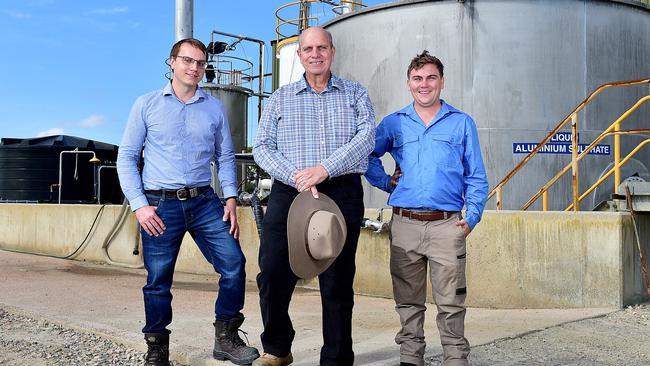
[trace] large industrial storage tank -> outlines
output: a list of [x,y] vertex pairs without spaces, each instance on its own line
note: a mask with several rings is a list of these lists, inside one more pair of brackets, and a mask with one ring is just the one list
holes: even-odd
[[121,203],[123,199],[115,168],[118,147],[115,145],[72,136],[58,135],[25,139],[15,138],[1,138],[0,143],[0,202],[23,202],[58,203],[60,190],[62,203]]
[[240,86],[232,85],[226,85],[211,83],[203,83],[200,87],[222,102],[227,115],[233,141],[233,145],[235,153],[239,153],[246,149],[247,143],[248,100],[250,95],[252,94],[252,90]]
[[[650,7],[635,1],[586,1],[582,0],[494,1],[423,1],[411,0],[384,4],[338,17],[324,25],[333,35],[337,52],[332,71],[339,76],[356,80],[368,87],[378,120],[410,102],[411,97],[406,88],[406,71],[409,61],[424,49],[439,57],[445,65],[445,87],[442,96],[448,103],[469,113],[477,123],[490,185],[498,183],[526,154],[514,153],[514,144],[539,142],[586,97],[601,84],[613,81],[650,78]],[[601,94],[579,117],[579,143],[589,143],[619,116],[649,92],[648,83],[641,86],[610,89]],[[504,189],[503,209],[517,209],[572,159],[570,154],[540,154]],[[609,155],[588,155],[580,166],[580,182],[581,192],[594,182],[613,160],[613,137],[601,143],[610,146]],[[549,209],[563,209],[571,202],[570,173],[549,194]],[[650,154],[646,149],[624,171],[624,176],[636,173],[649,180]],[[650,117],[650,106],[644,105],[622,125],[622,129],[647,128]],[[386,194],[366,186],[366,207],[383,207],[386,203]],[[646,136],[622,136],[622,157],[635,147]],[[590,209],[594,200],[587,198],[581,208]],[[387,169],[393,169],[392,160],[384,158]],[[486,208],[496,207],[493,198]],[[539,202],[531,208],[540,208]]]

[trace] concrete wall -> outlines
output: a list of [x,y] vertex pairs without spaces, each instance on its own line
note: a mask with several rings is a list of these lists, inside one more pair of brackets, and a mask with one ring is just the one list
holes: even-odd
[[[468,239],[468,305],[473,307],[522,308],[619,307],[648,300],[641,272],[639,257],[630,214],[624,213],[594,212],[553,212],[487,211],[482,221]],[[96,262],[107,262],[101,250],[102,243],[119,214],[120,206],[105,206],[92,230],[91,226],[101,206],[87,205],[42,205],[0,204],[0,249],[15,250],[61,256],[71,253],[88,237],[75,259]],[[357,274],[354,287],[357,293],[388,297],[392,296],[389,268],[389,242],[387,233],[378,233],[362,230],[357,256]],[[259,242],[254,221],[249,208],[238,208],[242,247],[248,261],[246,267],[249,282],[254,280],[258,272],[257,257]],[[113,261],[124,263],[131,266],[141,264],[141,255],[132,255],[136,234],[135,216],[131,213],[109,248],[109,254]],[[177,270],[191,273],[213,273],[212,269],[188,235],[184,240],[177,264]],[[650,214],[637,217],[644,253],[650,256]],[[390,212],[386,210],[368,209],[365,216],[374,219],[383,214],[383,220],[390,220]],[[301,282],[305,287],[317,287],[317,281]]]

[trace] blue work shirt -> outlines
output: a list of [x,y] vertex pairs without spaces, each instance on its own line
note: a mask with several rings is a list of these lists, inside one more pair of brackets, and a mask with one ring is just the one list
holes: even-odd
[[[390,193],[388,204],[392,206],[417,210],[459,211],[466,205],[466,220],[471,229],[480,221],[487,197],[488,184],[480,149],[476,125],[470,116],[458,110],[441,100],[441,109],[427,127],[416,112],[413,103],[385,117],[376,129],[376,140],[375,147],[369,158],[369,167],[365,176],[372,185]],[[403,173],[396,187],[390,187],[391,176],[386,173],[380,158],[388,151]]]
[[[194,96],[185,104],[176,97],[169,82],[164,88],[139,97],[134,104],[130,113],[118,154],[117,167],[121,188],[134,211],[149,204],[143,190],[178,189],[185,187],[199,187],[211,184],[211,176],[210,161],[216,161],[219,179],[224,197],[237,197],[236,170],[232,139],[226,113],[220,101],[198,88]],[[143,146],[145,162],[141,178],[138,170],[137,165]]]

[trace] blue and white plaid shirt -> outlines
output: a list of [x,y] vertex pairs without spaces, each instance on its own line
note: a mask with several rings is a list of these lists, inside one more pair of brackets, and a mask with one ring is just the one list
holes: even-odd
[[368,166],[368,156],[374,147],[375,131],[375,118],[373,108],[366,89],[356,82],[338,78],[332,74],[327,87],[322,93],[318,93],[309,86],[304,77],[298,81],[281,87],[272,94],[261,117],[257,132],[253,153],[256,163],[273,177],[288,185],[295,186],[294,177],[298,171],[321,164],[331,177],[354,173],[364,174]]

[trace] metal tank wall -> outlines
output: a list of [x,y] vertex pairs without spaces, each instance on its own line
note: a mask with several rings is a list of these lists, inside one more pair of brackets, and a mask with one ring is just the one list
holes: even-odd
[[[593,90],[605,82],[650,77],[650,10],[647,6],[630,1],[419,1],[410,0],[376,6],[363,11],[339,17],[324,25],[333,35],[337,52],[332,71],[339,76],[359,81],[369,89],[378,120],[410,102],[411,97],[406,87],[406,70],[411,59],[424,49],[439,57],[445,65],[445,88],[441,96],[448,103],[469,113],[477,123],[490,187],[499,182],[526,154],[513,154],[513,142],[538,143]],[[621,114],[650,91],[647,85],[607,90],[579,118],[580,143],[589,143]],[[570,154],[545,154],[536,156],[504,190],[504,209],[517,209],[572,158]],[[611,145],[611,155],[588,155],[580,168],[581,192],[593,183],[613,160],[613,137],[602,143]],[[571,193],[570,172],[549,193],[549,209],[563,209],[569,204]],[[648,127],[650,107],[646,105],[621,127],[627,129]],[[386,194],[367,185],[365,198],[367,207],[382,207],[386,205]],[[641,137],[623,137],[622,157],[641,141]],[[650,152],[638,155],[634,166],[641,170],[650,167]],[[390,157],[384,157],[384,164],[391,173],[394,166]],[[592,209],[589,197],[583,203],[583,209]],[[488,210],[496,206],[493,198],[487,205]],[[541,199],[531,208],[541,209]]]
[[227,115],[232,136],[235,153],[239,153],[246,149],[247,145],[247,132],[248,110],[248,99],[252,92],[250,89],[236,86],[210,83],[203,83],[201,88],[222,102]]
[[[235,153],[240,153],[246,150],[247,144],[248,99],[252,92],[250,89],[234,85],[227,85],[212,83],[203,83],[201,86],[204,90],[222,102],[227,115]],[[223,197],[223,195],[217,173],[216,165],[211,163],[212,181],[211,185],[219,197]],[[238,183],[242,176],[242,168],[238,164],[237,171]]]

